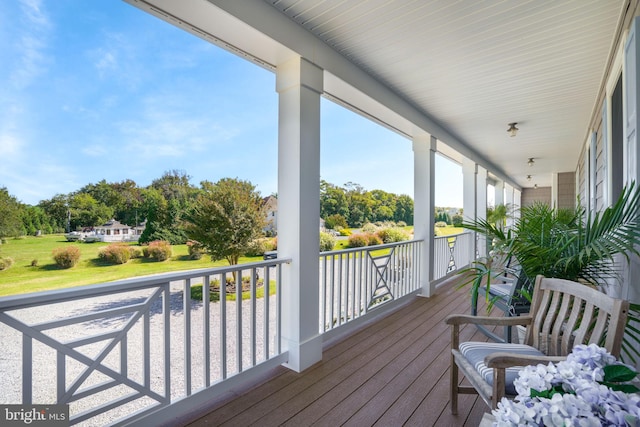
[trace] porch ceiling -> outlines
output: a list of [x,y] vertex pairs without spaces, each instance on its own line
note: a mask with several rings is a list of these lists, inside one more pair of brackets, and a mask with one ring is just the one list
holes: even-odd
[[[271,0],[244,2],[209,0],[209,6],[215,5],[247,26],[243,38],[253,40],[245,44],[219,25],[205,31],[246,51],[269,66],[293,53],[330,63],[323,52],[329,49],[384,87],[436,125],[430,131],[441,140],[455,148],[466,147],[490,168],[523,187],[551,185],[552,172],[575,171],[580,150],[588,135],[590,119],[600,109],[595,104],[617,33],[618,22],[627,5],[627,0],[536,0],[524,1],[376,0]],[[172,12],[199,29],[205,27],[183,5]],[[143,3],[168,9],[171,2],[164,0],[126,0],[139,6]],[[505,132],[509,122],[517,122],[520,131],[514,139]],[[527,167],[528,157],[535,157],[535,167]],[[534,175],[534,180],[527,182],[526,174]],[[262,39],[277,40],[277,46]]]
[[[364,70],[427,113],[523,186],[533,185],[526,181],[526,174],[532,173],[539,185],[551,185],[551,172],[575,171],[581,145],[585,142],[591,115],[603,77],[619,18],[626,1],[476,1],[418,0],[373,1],[369,0],[271,0],[272,5]],[[512,139],[506,132],[509,122],[518,122],[519,134]],[[537,159],[534,168],[526,167],[529,156]]]

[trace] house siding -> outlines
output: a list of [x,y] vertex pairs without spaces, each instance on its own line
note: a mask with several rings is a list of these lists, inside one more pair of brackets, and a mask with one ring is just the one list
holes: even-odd
[[[607,94],[606,83],[613,78],[618,78],[619,70],[614,67],[615,57],[620,46],[623,46],[626,40],[626,34],[634,18],[640,15],[640,2],[636,0],[630,0],[622,18],[622,24],[617,33],[615,45],[611,52],[606,71],[594,106],[589,128],[597,134],[595,173],[595,208],[600,211],[610,205],[611,200],[607,200],[608,184],[608,164],[607,155],[608,145],[612,143],[604,137],[604,133],[608,131],[603,120],[603,107]],[[582,206],[586,207],[589,199],[589,168],[587,151],[590,145],[589,135],[579,156],[575,170],[577,186],[577,192]],[[622,167],[622,165],[615,165],[612,167]]]
[[534,188],[523,188],[521,199],[521,206],[523,207],[530,206],[537,202],[546,204],[551,206],[551,187],[540,187],[536,189]]
[[572,209],[576,207],[575,180],[575,172],[567,172],[565,173],[558,173],[558,180],[557,205],[558,209]]

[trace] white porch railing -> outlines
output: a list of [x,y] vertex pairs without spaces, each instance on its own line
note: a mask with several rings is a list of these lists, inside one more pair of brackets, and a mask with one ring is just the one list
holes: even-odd
[[409,241],[347,250],[320,253],[320,333],[324,333],[332,329],[362,316],[376,307],[414,292],[420,288],[420,271],[421,241]]
[[474,234],[469,232],[464,233],[434,237],[434,247],[433,280],[435,281],[444,278],[448,275],[470,264],[474,257]]
[[[267,361],[279,364],[287,360],[280,347],[281,289],[280,272],[284,258],[230,267],[174,273],[56,291],[0,298],[0,326],[2,391],[0,401],[5,404],[70,404],[71,424],[100,425],[128,423],[149,415]],[[235,274],[234,292],[218,285]],[[247,276],[244,292],[248,299],[243,300],[243,286],[235,286]],[[205,303],[213,294],[218,303]],[[189,297],[197,291],[199,296],[196,300]],[[236,301],[226,297],[232,293]]]
[[[189,271],[54,291],[0,298],[0,321],[2,404],[33,403],[70,404],[71,425],[120,425],[142,420],[161,420],[166,413],[187,412],[244,378],[285,362],[287,354],[281,350],[281,269],[287,258],[230,267]],[[370,247],[320,253],[320,301],[320,333],[324,334],[356,319],[365,320],[373,310],[417,292],[420,288],[422,241],[409,241]],[[435,238],[434,268],[436,278],[470,263],[472,245],[471,233]],[[248,278],[244,286],[235,286],[235,291],[219,285],[235,275],[231,285],[243,282],[242,276]],[[213,294],[215,302],[207,304]]]

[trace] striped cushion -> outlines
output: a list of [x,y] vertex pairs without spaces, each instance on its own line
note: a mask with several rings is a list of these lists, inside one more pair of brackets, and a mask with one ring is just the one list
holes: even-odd
[[512,290],[513,284],[508,284],[494,283],[496,284],[491,284],[489,288],[489,292],[491,295],[502,296],[510,296]]
[[[493,385],[493,369],[486,366],[483,359],[488,355],[497,352],[506,352],[521,355],[525,355],[544,356],[544,354],[535,348],[527,345],[507,343],[473,342],[464,342],[459,345],[460,352],[471,365],[473,365],[478,372],[489,384]],[[513,383],[522,367],[512,367],[506,369],[506,395],[512,395],[517,394]]]

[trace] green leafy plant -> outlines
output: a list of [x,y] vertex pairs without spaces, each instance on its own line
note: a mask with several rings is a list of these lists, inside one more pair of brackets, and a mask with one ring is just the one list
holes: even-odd
[[409,234],[404,230],[400,228],[394,227],[385,228],[378,230],[375,234],[385,243],[392,243],[409,240]]
[[336,241],[335,237],[328,233],[324,232],[320,232],[319,240],[320,244],[320,252],[331,251],[332,251],[335,245]]
[[[586,214],[582,208],[574,210],[556,209],[541,203],[521,208],[519,217],[514,218],[513,228],[505,230],[494,222],[481,219],[463,223],[463,227],[478,233],[485,237],[490,249],[489,256],[480,262],[486,267],[479,269],[477,263],[464,271],[469,277],[465,284],[474,283],[480,277],[494,277],[504,272],[503,263],[493,261],[511,259],[520,266],[527,281],[530,285],[538,274],[581,282],[602,288],[611,279],[620,280],[616,257],[621,256],[629,260],[632,255],[639,256],[640,234],[640,189],[634,183],[624,189],[616,203],[600,212]],[[632,304],[629,318],[631,322],[638,322],[640,307]],[[640,342],[640,331],[628,326],[628,331],[635,332],[634,341]],[[472,299],[477,297],[478,286],[472,286]]]

